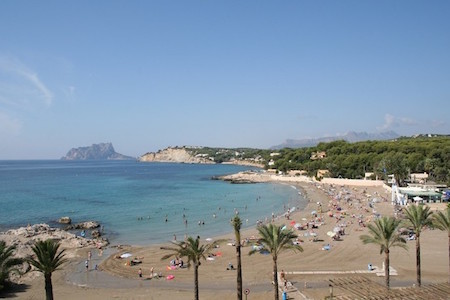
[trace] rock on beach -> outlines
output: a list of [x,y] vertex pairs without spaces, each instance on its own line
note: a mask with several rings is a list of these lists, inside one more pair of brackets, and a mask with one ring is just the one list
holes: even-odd
[[59,218],[57,222],[61,224],[71,224],[72,221],[70,217],[66,216],[64,217]]
[[95,221],[85,221],[87,222],[83,222],[67,226],[65,229],[66,230],[87,229],[94,229],[100,227],[100,223],[99,223]]
[[[107,239],[99,238],[90,239],[81,237],[74,234],[58,228],[53,228],[46,224],[36,224],[9,230],[5,232],[0,232],[0,240],[5,241],[7,245],[16,245],[15,257],[25,258],[33,255],[32,246],[38,241],[50,239],[59,241],[62,249],[66,249],[65,256],[66,258],[73,259],[79,255],[78,250],[99,247],[106,247],[109,243]],[[28,272],[33,269],[28,263],[24,263],[20,269],[22,276],[15,276],[11,277],[11,281],[18,283],[25,282],[39,275],[39,272]]]
[[[31,247],[36,241],[50,239],[59,240],[62,248],[70,249],[74,249],[94,247],[104,247],[109,244],[108,240],[100,238],[96,239],[89,239],[77,236],[74,234],[57,228],[53,228],[46,224],[37,224],[10,230],[0,233],[0,239],[5,241],[9,245],[16,245],[17,249],[16,255],[19,257],[25,257],[32,254]],[[68,254],[68,256],[75,255],[73,254]]]

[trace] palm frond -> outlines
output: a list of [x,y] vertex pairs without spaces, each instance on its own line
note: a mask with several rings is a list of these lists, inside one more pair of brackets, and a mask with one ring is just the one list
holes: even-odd
[[375,221],[367,226],[369,231],[369,235],[364,235],[360,236],[361,241],[365,244],[375,244],[380,246],[380,254],[384,252],[389,250],[390,247],[401,247],[406,249],[406,240],[400,236],[398,230],[401,220],[398,220],[392,217],[384,217],[375,220]]
[[39,271],[45,274],[50,274],[55,271],[59,269],[62,265],[68,261],[65,257],[65,250],[58,251],[60,243],[55,241],[49,238],[48,240],[36,242],[32,249],[35,257],[30,257],[26,260],[32,265]]
[[433,219],[433,225],[440,230],[450,232],[450,209],[448,206],[444,212],[440,211],[434,214]]
[[268,224],[263,226],[258,227],[258,230],[260,237],[257,242],[259,244],[263,247],[259,250],[252,249],[249,253],[249,255],[253,255],[255,253],[259,251],[266,251],[272,254],[273,257],[278,257],[279,253],[285,250],[290,250],[302,252],[303,248],[299,245],[295,245],[291,242],[298,237],[292,230],[283,229],[284,226],[279,226],[272,224]]
[[206,257],[217,244],[219,242],[223,240],[201,245],[199,238],[187,237],[186,241],[178,242],[170,242],[174,246],[168,247],[161,247],[161,249],[171,251],[160,259],[163,260],[173,257],[187,258],[187,266],[189,267],[192,263],[196,265],[200,265],[202,260],[206,260]]
[[5,281],[9,279],[11,273],[16,273],[20,274],[20,271],[18,267],[22,264],[24,260],[20,258],[13,257],[16,247],[15,245],[7,246],[5,241],[0,241],[0,289],[2,289],[4,285]]
[[403,210],[405,214],[407,222],[412,226],[416,235],[420,235],[421,232],[424,227],[433,225],[432,224],[432,213],[429,206],[425,206],[421,205],[418,206],[414,205],[410,205],[409,207]]

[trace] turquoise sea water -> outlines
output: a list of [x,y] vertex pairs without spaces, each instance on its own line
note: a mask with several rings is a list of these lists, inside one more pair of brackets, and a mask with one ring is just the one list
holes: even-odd
[[[70,216],[74,223],[89,220],[99,221],[104,227],[104,232],[112,243],[143,245],[165,242],[172,239],[175,233],[178,239],[183,239],[185,234],[206,237],[231,232],[230,220],[237,209],[243,221],[243,227],[255,226],[256,221],[271,217],[272,212],[281,214],[284,208],[295,207],[304,208],[306,202],[293,187],[286,185],[264,184],[232,184],[211,179],[212,176],[228,174],[250,169],[242,166],[153,163],[141,163],[133,161],[69,161],[50,160],[46,161],[0,161],[0,230],[38,223],[48,223],[53,225],[60,216]],[[199,221],[206,224],[198,225]]]

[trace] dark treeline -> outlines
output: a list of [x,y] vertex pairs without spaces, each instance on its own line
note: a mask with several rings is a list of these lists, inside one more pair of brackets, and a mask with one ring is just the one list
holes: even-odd
[[[420,173],[427,172],[430,180],[448,185],[450,181],[450,136],[424,137],[414,138],[403,138],[391,141],[369,141],[350,143],[341,140],[328,143],[321,143],[314,147],[295,149],[284,149],[279,151],[280,155],[276,157],[274,167],[280,171],[299,170],[304,170],[311,176],[316,176],[318,169],[327,169],[330,173],[329,177],[340,177],[354,179],[359,179],[364,177],[365,172],[372,172],[380,179],[386,179],[387,175],[394,174],[397,182],[404,183],[410,173]],[[325,152],[325,157],[320,159],[311,159],[312,154]]]

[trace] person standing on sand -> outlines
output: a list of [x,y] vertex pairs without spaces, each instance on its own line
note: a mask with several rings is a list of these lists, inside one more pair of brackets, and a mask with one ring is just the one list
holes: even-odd
[[142,278],[142,270],[143,269],[139,268],[138,273],[139,278]]
[[89,267],[89,261],[87,260],[86,259],[85,264],[86,271],[88,271]]
[[283,284],[284,288],[286,288],[287,284],[286,276],[284,270],[282,269],[280,273],[280,277],[281,281]]

